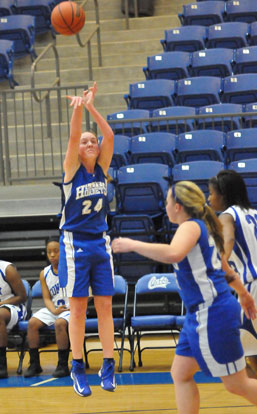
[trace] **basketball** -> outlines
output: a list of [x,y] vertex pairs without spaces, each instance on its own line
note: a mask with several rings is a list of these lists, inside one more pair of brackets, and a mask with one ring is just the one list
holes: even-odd
[[85,21],[85,13],[82,7],[76,3],[71,1],[64,1],[55,6],[51,14],[51,23],[54,29],[59,33],[63,35],[73,35],[79,32],[83,28]]

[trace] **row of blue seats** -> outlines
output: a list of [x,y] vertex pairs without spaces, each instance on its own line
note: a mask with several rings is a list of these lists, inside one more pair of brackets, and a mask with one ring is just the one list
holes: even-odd
[[229,21],[244,22],[251,23],[257,20],[256,0],[236,0],[220,1],[221,0],[209,2],[210,1],[202,1],[198,3],[194,3],[188,4],[183,6],[183,12],[178,14],[182,25],[203,25],[207,26],[218,23]]
[[237,49],[218,48],[196,51],[192,53],[179,51],[166,52],[147,57],[147,66],[143,67],[143,71],[147,80],[152,79],[165,79],[176,80],[193,76],[217,76],[223,78],[231,75],[243,73],[257,73],[257,46],[250,46]]
[[171,167],[178,163],[188,162],[196,160],[213,160],[225,162],[226,165],[233,161],[251,158],[257,158],[257,147],[256,142],[257,132],[257,128],[251,128],[231,131],[226,134],[220,131],[212,130],[198,130],[182,133],[178,135],[166,132],[155,132],[133,136],[132,138],[121,135],[114,135],[114,150],[111,167],[117,169],[124,165],[142,163],[157,163],[166,164]]

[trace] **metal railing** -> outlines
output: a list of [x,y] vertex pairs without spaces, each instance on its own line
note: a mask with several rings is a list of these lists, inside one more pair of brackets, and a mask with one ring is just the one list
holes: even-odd
[[[125,0],[125,13],[126,25],[126,29],[129,29],[130,28],[129,21],[129,0]],[[134,7],[134,11],[135,13],[134,17],[138,17],[138,0],[133,0]]]

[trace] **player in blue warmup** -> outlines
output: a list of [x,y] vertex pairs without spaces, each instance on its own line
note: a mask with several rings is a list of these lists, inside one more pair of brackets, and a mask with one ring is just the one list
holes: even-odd
[[227,280],[238,293],[242,307],[248,317],[256,318],[256,307],[253,299],[241,282],[239,276],[228,264],[223,256],[224,252],[222,226],[212,210],[206,203],[204,195],[198,186],[188,181],[181,181],[172,186],[168,192],[166,210],[170,221],[179,225],[170,245],[151,243],[146,243],[126,238],[115,239],[112,244],[114,253],[118,252],[123,253],[133,251],[156,261],[167,263],[173,263],[177,277],[178,284],[181,290],[181,295],[187,310],[185,322],[181,332],[171,370],[171,374],[174,380],[177,405],[179,414],[199,414],[200,404],[199,392],[193,375],[200,369],[208,375],[221,378],[227,390],[244,397],[257,407],[257,381],[248,377],[246,373],[244,355],[239,333],[240,321],[240,306],[236,299],[231,293]]
[[[114,340],[114,330],[112,312],[112,297],[114,293],[114,278],[112,257],[109,236],[106,235],[107,227],[107,172],[110,165],[113,153],[113,131],[94,106],[94,99],[98,88],[95,82],[93,87],[83,93],[83,97],[77,96],[68,97],[73,111],[70,128],[70,137],[64,163],[64,171],[63,188],[65,199],[60,225],[61,230],[59,271],[60,285],[63,289],[64,295],[69,297],[70,313],[69,334],[73,358],[71,374],[74,389],[80,396],[87,396],[91,394],[91,390],[88,384],[83,361],[83,345],[85,330],[85,321],[89,292],[89,285],[91,286],[98,319],[98,330],[103,349],[103,363],[99,373],[102,389],[109,391],[114,391],[116,387],[114,372],[113,348]],[[103,137],[100,147],[94,132],[82,132],[82,119],[84,108],[86,108],[97,124]]]
[[26,308],[24,304],[26,300],[26,292],[20,276],[18,272],[12,263],[0,260],[0,378],[7,378],[8,376],[6,354],[6,348],[8,344],[8,332],[20,321],[25,320],[27,313]]
[[45,307],[35,312],[29,321],[27,337],[28,341],[30,358],[30,364],[28,368],[24,373],[24,377],[32,377],[42,372],[39,355],[40,335],[40,329],[46,326],[55,326],[55,333],[58,350],[58,364],[52,376],[58,378],[68,376],[69,374],[68,362],[70,345],[69,344],[68,327],[70,312],[68,298],[63,298],[59,285],[58,271],[59,255],[59,237],[52,237],[47,240],[46,247],[46,252],[50,265],[46,266],[40,273],[40,280],[42,295],[44,301]]
[[[223,226],[225,256],[229,263],[237,272],[240,276],[242,282],[253,297],[257,305],[257,210],[251,207],[248,197],[246,186],[242,177],[235,170],[221,170],[216,177],[211,178],[209,185],[209,201],[211,206],[216,212],[220,212],[219,218]],[[250,365],[247,370],[249,375],[257,376],[257,321],[248,320],[242,311],[241,316],[242,320],[241,339],[245,354],[248,358]]]

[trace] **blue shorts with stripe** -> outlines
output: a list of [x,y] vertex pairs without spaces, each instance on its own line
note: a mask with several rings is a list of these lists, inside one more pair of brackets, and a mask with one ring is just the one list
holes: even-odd
[[112,296],[114,293],[114,277],[113,266],[110,242],[110,238],[105,233],[100,235],[86,235],[79,233],[69,232],[64,230],[60,238],[60,251],[58,271],[60,286],[63,290],[64,296],[71,297],[85,297],[89,295],[89,286],[91,286],[93,295],[106,296]]
[[202,371],[207,375],[214,377],[218,377],[230,375],[242,370],[245,366],[245,361],[244,354],[240,339],[240,314],[241,308],[235,297],[228,293],[224,293],[214,300],[212,305],[201,304],[195,312],[187,312],[186,319],[184,325],[179,337],[179,342],[176,349],[176,354],[183,356],[195,358]]

